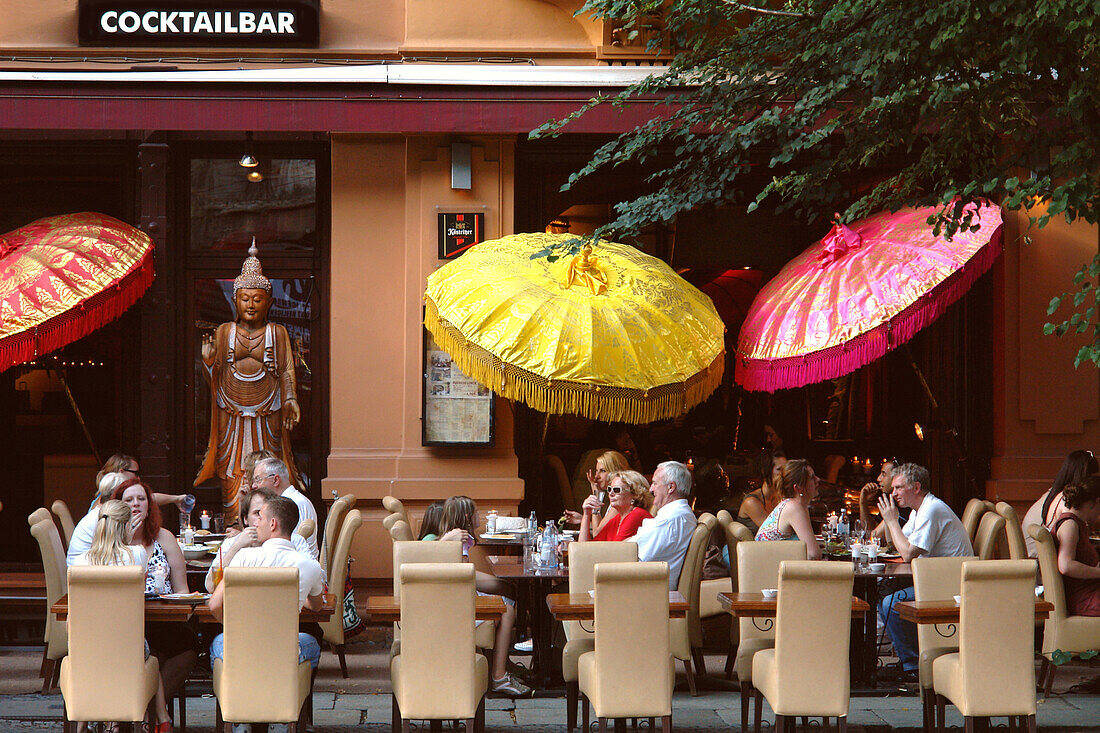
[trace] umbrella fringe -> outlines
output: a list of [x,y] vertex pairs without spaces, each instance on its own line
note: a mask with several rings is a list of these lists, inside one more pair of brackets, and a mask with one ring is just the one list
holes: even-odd
[[88,299],[80,305],[28,331],[4,339],[0,346],[0,373],[12,366],[31,361],[42,355],[52,352],[89,334],[121,316],[128,309],[138,301],[154,280],[155,271],[152,257],[145,257],[139,266],[127,273],[115,284]]
[[439,316],[436,306],[430,298],[425,298],[425,325],[440,347],[448,353],[465,374],[504,398],[520,401],[539,411],[551,414],[575,414],[597,420],[637,424],[672,418],[682,414],[708,397],[721,383],[725,365],[725,352],[720,352],[708,367],[684,382],[657,386],[647,390],[560,380],[551,380],[524,369],[505,363],[486,350],[468,341],[456,327]]
[[795,388],[835,378],[855,371],[908,341],[921,330],[931,324],[970,289],[979,277],[986,273],[1003,251],[1003,226],[999,226],[988,242],[975,253],[962,268],[953,273],[937,287],[917,300],[889,321],[838,346],[799,356],[773,360],[736,357],[735,380],[747,390],[773,392],[780,389]]

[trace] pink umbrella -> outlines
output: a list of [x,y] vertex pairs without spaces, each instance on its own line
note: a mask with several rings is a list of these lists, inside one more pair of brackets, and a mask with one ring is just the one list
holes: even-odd
[[757,295],[741,329],[736,352],[735,380],[747,389],[769,391],[803,386],[848,374],[911,339],[921,329],[933,322],[989,269],[1003,249],[1000,207],[986,204],[977,209],[978,231],[960,231],[950,241],[934,235],[927,219],[936,209],[928,208],[879,213],[848,226],[836,223],[830,233],[789,262]]

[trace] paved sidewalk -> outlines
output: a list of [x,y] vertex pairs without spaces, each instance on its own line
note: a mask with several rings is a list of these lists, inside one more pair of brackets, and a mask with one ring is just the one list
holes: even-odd
[[[348,645],[349,679],[341,679],[334,657],[328,651],[323,654],[314,694],[315,733],[388,732],[391,717],[387,644],[364,640]],[[0,731],[61,731],[62,704],[61,694],[38,694],[42,682],[36,677],[42,648],[0,648]],[[1068,687],[1100,677],[1100,666],[1081,664],[1062,667],[1055,684],[1056,694],[1038,704],[1038,727],[1043,731],[1100,731],[1100,694],[1066,693]],[[488,698],[485,724],[491,733],[517,733],[529,731],[565,733],[565,699],[558,697],[541,697],[529,699]],[[738,731],[740,724],[739,694],[735,691],[706,691],[694,698],[684,691],[681,677],[673,702],[673,727],[675,731]],[[876,733],[921,731],[920,699],[911,693],[851,698],[849,728]],[[214,733],[214,698],[207,696],[187,699],[188,733]],[[954,710],[948,707],[948,725],[961,726],[962,720]],[[721,670],[722,657],[708,656],[708,670]],[[766,730],[771,730],[772,715],[766,707],[763,718]],[[820,732],[819,720],[813,726]],[[1004,718],[993,722],[1004,725]]]

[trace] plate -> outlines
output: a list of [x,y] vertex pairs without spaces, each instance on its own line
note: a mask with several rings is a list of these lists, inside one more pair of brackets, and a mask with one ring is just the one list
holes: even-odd
[[878,559],[900,559],[901,555],[895,552],[882,552],[880,551],[878,555]]
[[206,601],[212,596],[206,593],[190,593],[186,594],[176,593],[171,594],[163,594],[159,596],[160,599],[168,602],[185,603],[201,603]]

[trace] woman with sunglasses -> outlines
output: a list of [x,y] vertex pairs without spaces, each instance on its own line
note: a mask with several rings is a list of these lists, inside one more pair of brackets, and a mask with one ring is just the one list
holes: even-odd
[[636,471],[626,470],[612,473],[608,480],[608,492],[610,509],[596,527],[593,528],[593,513],[601,511],[602,505],[596,495],[589,496],[584,502],[578,541],[621,541],[634,536],[644,519],[652,518],[649,511],[654,500],[645,477]]

